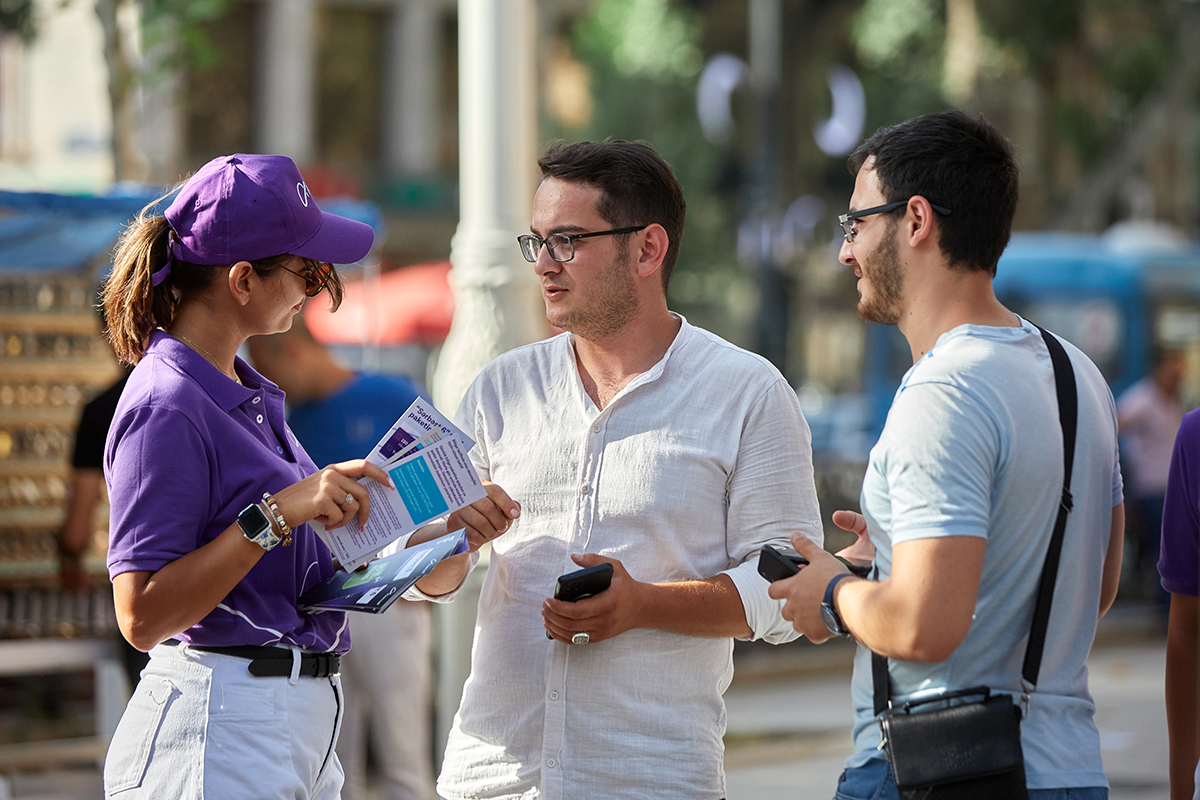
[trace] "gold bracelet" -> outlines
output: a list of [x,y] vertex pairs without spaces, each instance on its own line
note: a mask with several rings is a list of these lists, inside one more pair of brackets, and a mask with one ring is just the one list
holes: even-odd
[[281,538],[286,540],[291,534],[291,530],[284,518],[273,496],[269,493],[263,493],[263,500],[264,503],[270,511],[279,529],[279,533]]

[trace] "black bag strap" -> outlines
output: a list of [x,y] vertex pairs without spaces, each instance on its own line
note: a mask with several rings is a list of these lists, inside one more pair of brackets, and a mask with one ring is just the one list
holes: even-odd
[[1057,339],[1039,326],[1040,331],[1050,353],[1054,371],[1063,441],[1064,473],[1061,499],[1053,532],[1040,578],[1032,626],[1022,670],[1026,693],[1032,692],[1036,686],[1041,663],[1063,542],[1067,518],[1073,506],[1073,498],[1070,491],[1078,418],[1077,389],[1073,368],[1065,350]]
[[[1036,686],[1045,643],[1067,519],[1073,505],[1070,489],[1077,429],[1078,409],[1077,388],[1073,368],[1065,350],[1055,337],[1039,326],[1039,330],[1049,351],[1053,367],[1063,440],[1064,474],[1061,498],[1050,542],[1039,581],[1033,619],[1022,671],[1025,694],[1031,693]],[[890,688],[886,657],[872,652],[872,669],[874,712],[877,717],[889,707]]]

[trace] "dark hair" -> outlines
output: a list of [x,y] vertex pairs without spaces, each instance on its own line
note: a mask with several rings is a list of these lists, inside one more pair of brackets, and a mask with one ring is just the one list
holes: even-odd
[[562,140],[551,143],[538,162],[543,177],[594,185],[602,191],[597,210],[603,219],[615,228],[644,224],[658,223],[666,230],[669,243],[661,268],[664,293],[677,258],[684,227],[686,205],[682,190],[669,165],[646,143],[606,139],[601,142],[568,143]]
[[[228,265],[201,265],[175,260],[168,275],[159,286],[153,286],[152,275],[167,262],[170,227],[165,217],[152,215],[149,211],[160,201],[155,201],[142,210],[120,236],[114,257],[112,273],[101,289],[107,335],[118,358],[128,364],[137,364],[144,354],[148,338],[155,328],[168,328],[181,304],[186,298],[206,292],[219,273],[228,269]],[[258,275],[265,277],[277,271],[292,256],[281,254],[249,262]],[[326,283],[334,310],[340,305],[343,289],[339,274],[333,269]]]
[[1011,144],[982,116],[974,118],[957,110],[920,116],[890,127],[881,128],[853,151],[847,162],[852,174],[857,174],[868,158],[874,156],[873,165],[886,201],[897,202],[918,194],[933,204],[952,210],[950,215],[935,214],[940,232],[939,244],[952,268],[996,272],[996,265],[1009,240],[1018,197],[1018,171]]

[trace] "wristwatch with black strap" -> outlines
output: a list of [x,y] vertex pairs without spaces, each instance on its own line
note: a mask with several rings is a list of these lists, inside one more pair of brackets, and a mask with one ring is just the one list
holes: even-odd
[[852,634],[844,625],[834,603],[834,589],[842,579],[854,577],[851,573],[840,573],[832,578],[827,585],[821,607],[821,613],[822,619],[829,630],[836,635],[842,637],[848,637]]

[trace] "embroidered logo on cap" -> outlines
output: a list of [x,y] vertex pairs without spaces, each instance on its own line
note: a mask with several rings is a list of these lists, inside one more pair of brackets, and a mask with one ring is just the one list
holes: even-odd
[[307,208],[309,204],[309,200],[311,197],[311,193],[305,182],[301,181],[296,184],[296,189],[300,199],[304,207]]

